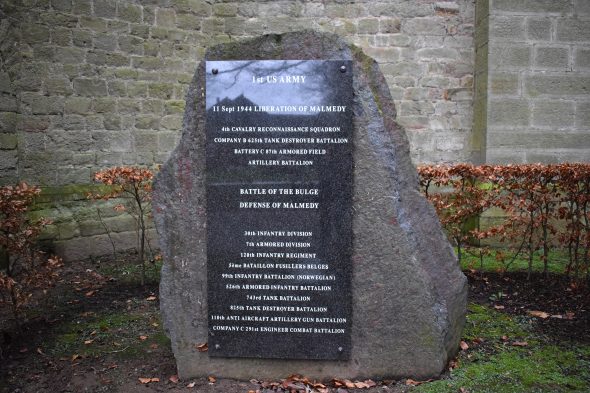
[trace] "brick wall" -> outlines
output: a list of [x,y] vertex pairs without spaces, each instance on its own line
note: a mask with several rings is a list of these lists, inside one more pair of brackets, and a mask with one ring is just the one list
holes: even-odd
[[[398,107],[400,123],[406,126],[412,142],[415,160],[420,162],[459,161],[469,159],[468,137],[471,126],[471,98],[473,66],[473,8],[470,1],[279,1],[216,2],[199,0],[116,1],[112,0],[3,0],[2,5],[6,23],[12,23],[11,31],[22,60],[9,83],[5,71],[0,76],[1,93],[17,96],[3,98],[1,109],[18,114],[18,124],[5,133],[18,134],[18,164],[15,171],[19,178],[43,185],[62,185],[89,182],[91,173],[97,168],[125,164],[150,165],[163,162],[176,143],[181,125],[185,91],[196,65],[209,45],[259,34],[311,28],[338,33],[359,46],[380,62]],[[2,179],[13,177],[2,170]],[[5,91],[4,84],[12,85]]]
[[[519,162],[590,161],[590,0],[465,0],[445,1],[423,0],[282,0],[278,1],[132,0],[4,0],[0,2],[0,185],[23,180],[44,186],[48,190],[37,206],[56,223],[44,234],[65,256],[81,257],[80,250],[89,253],[110,252],[110,243],[93,207],[85,200],[84,189],[95,170],[116,165],[153,165],[164,162],[178,140],[184,106],[184,95],[196,66],[208,45],[257,35],[310,28],[337,33],[362,48],[379,62],[398,108],[398,121],[406,128],[415,162]],[[98,205],[107,226],[124,241],[121,248],[133,244],[132,221]]]
[[8,18],[0,7],[0,179],[8,183],[13,183],[17,181],[17,166],[18,162],[17,155],[17,111],[18,107],[16,90],[13,82],[17,70],[20,64],[20,56],[14,44],[17,40],[13,23]]
[[590,161],[590,0],[495,0],[489,1],[478,1],[478,19],[482,30],[478,38],[476,91],[474,133],[486,135],[486,160],[491,163]]
[[[473,0],[438,1],[428,0],[344,0],[216,1],[194,0],[1,0],[0,8],[0,185],[22,180],[44,186],[47,194],[37,204],[42,213],[55,221],[45,234],[61,254],[71,258],[111,252],[110,242],[93,206],[85,200],[84,189],[97,169],[119,165],[154,165],[164,162],[179,138],[186,90],[197,64],[207,47],[213,44],[268,33],[278,33],[309,28],[336,33],[362,48],[379,62],[397,105],[400,123],[406,127],[416,162],[452,162],[469,160],[473,154],[471,141],[473,64]],[[121,239],[133,240],[133,222],[100,206],[104,223]]]
[[473,148],[472,162],[478,164],[484,163],[486,159],[487,117],[488,84],[489,38],[489,0],[477,0],[475,12],[475,26],[474,41],[475,53],[474,76],[473,126],[471,134],[471,145]]

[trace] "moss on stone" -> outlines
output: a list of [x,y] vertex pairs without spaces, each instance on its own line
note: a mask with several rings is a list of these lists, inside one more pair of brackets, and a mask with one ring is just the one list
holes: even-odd
[[92,194],[108,192],[113,187],[99,184],[70,184],[72,185],[54,186],[42,187],[42,193],[35,199],[35,204],[54,202],[70,201],[75,200],[86,200],[89,193]]
[[[353,56],[360,65],[365,74],[370,75],[372,74],[372,70],[375,65],[375,60],[365,54],[361,48],[354,45],[350,45],[350,49],[353,51]],[[380,115],[384,114],[383,113],[382,108],[382,104],[380,99],[380,95],[376,88],[373,81],[369,81],[368,85],[371,89],[378,110]]]

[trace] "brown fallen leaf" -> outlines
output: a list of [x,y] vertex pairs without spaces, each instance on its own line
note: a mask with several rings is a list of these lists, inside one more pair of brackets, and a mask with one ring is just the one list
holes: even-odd
[[88,345],[92,344],[94,340],[92,339],[88,340],[85,340],[84,343],[86,345]]
[[192,382],[190,383],[185,387],[189,388],[193,388],[195,386],[196,382]]
[[344,383],[336,379],[333,379],[332,382],[334,386],[335,387],[339,387],[344,386]]
[[498,310],[502,310],[505,309],[505,306],[501,305],[494,305],[494,309]]
[[549,317],[551,315],[547,313],[542,311],[528,311],[528,313],[529,315],[543,319],[545,319]]
[[26,353],[28,350],[29,349],[25,347],[21,349],[20,348],[19,353]]
[[90,297],[96,292],[94,291],[88,291],[90,292],[86,292],[85,295],[86,297]]
[[405,383],[406,385],[410,386],[417,386],[421,384],[422,384],[422,382],[413,380],[414,379],[407,379]]
[[146,384],[156,382],[160,382],[160,379],[158,378],[145,378],[139,377],[138,379],[141,384]]
[[208,351],[208,343],[201,343],[203,344],[198,344],[196,345],[196,349],[200,352],[204,352]]
[[143,341],[147,340],[148,336],[144,335],[140,335],[139,338],[142,342]]
[[155,296],[150,296],[146,298],[146,301],[154,301],[158,298]]
[[366,380],[364,382],[370,389],[370,387],[374,387],[378,384],[377,383],[370,379]]
[[81,358],[82,357],[78,354],[74,354],[73,356],[72,354],[71,361],[74,361]]
[[469,347],[469,346],[465,341],[461,341],[460,344],[461,349],[464,351],[468,349]]
[[169,381],[175,384],[179,382],[179,379],[177,375],[173,375],[169,377]]
[[354,383],[351,381],[347,379],[346,379],[342,380],[342,381],[347,388],[354,388],[356,387]]
[[153,343],[151,344],[150,345],[150,349],[155,350],[156,348],[157,350],[159,346],[157,345],[159,344]]
[[457,359],[452,359],[449,363],[449,370],[452,370],[458,367],[459,364]]
[[523,347],[528,346],[528,343],[525,341],[516,341],[511,344],[513,346]]
[[207,378],[209,382],[210,383],[212,384],[216,382],[216,378],[213,376],[208,376],[208,378]]

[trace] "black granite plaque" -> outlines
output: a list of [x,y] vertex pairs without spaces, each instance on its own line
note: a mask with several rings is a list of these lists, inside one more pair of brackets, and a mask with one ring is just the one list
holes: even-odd
[[351,278],[352,114],[352,63],[348,61],[210,61],[206,62],[206,119],[207,227],[209,356],[309,359],[347,359],[350,354],[351,304],[350,285]]

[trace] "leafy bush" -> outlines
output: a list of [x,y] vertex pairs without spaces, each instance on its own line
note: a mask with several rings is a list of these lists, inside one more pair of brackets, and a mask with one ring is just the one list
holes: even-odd
[[[462,249],[473,251],[472,245],[483,239],[495,239],[513,249],[512,257],[498,251],[495,256],[504,263],[506,268],[524,251],[529,261],[529,274],[532,269],[534,255],[539,250],[547,274],[547,266],[550,249],[555,243],[566,249],[570,258],[565,271],[580,283],[584,278],[590,282],[590,164],[576,163],[565,164],[481,165],[460,164],[451,166],[425,166],[419,167],[421,189],[435,207],[443,225],[458,248],[460,259]],[[504,219],[498,224],[482,229],[477,218],[492,207],[501,208],[505,214]],[[485,248],[476,247],[481,257],[489,251]],[[555,224],[560,220],[566,224],[560,228]]]
[[135,219],[138,242],[138,247],[139,263],[141,267],[141,285],[145,285],[146,269],[146,245],[149,245],[146,232],[147,230],[147,220],[151,213],[152,183],[154,175],[152,171],[148,169],[136,167],[114,167],[102,171],[96,172],[94,176],[94,180],[109,186],[107,190],[98,194],[90,195],[91,198],[107,200],[115,198],[123,198],[127,202],[114,207],[119,211],[125,211]]
[[26,214],[35,197],[41,192],[40,188],[30,186],[23,182],[15,186],[5,186],[0,188],[0,250],[4,256],[3,261],[0,265],[0,305],[10,305],[16,321],[18,322],[19,310],[32,296],[34,291],[44,289],[50,285],[57,276],[56,269],[61,265],[61,261],[58,257],[44,258],[42,253],[35,249],[35,241],[40,232],[50,221],[42,218],[34,222],[29,219]]

